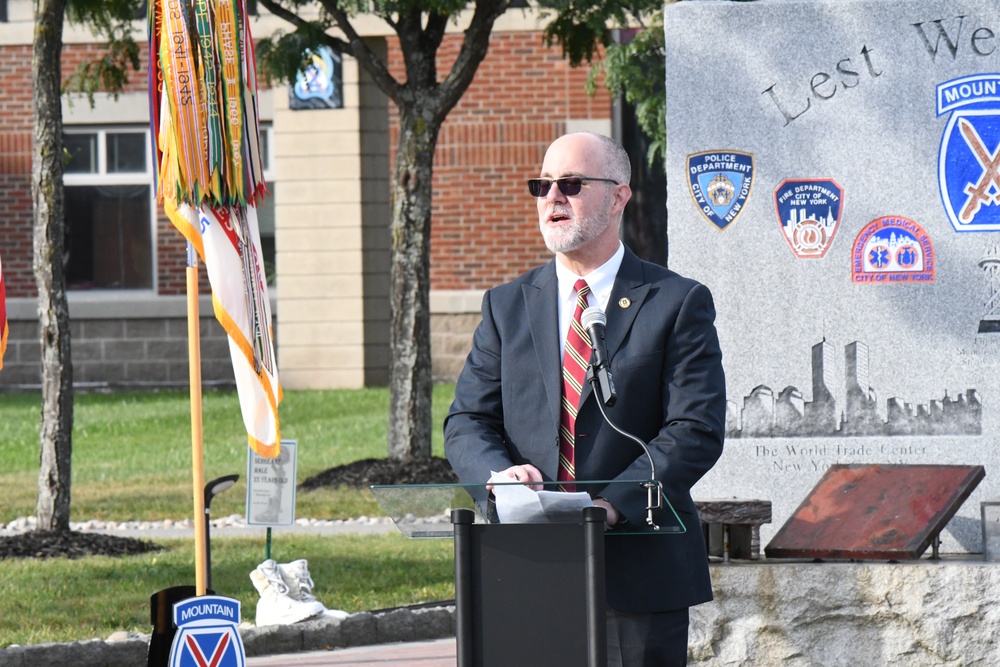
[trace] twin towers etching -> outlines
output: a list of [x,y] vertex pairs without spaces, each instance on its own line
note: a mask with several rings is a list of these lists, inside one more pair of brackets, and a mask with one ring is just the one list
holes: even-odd
[[[744,397],[741,410],[734,401],[727,401],[726,438],[894,436],[935,435],[982,435],[982,404],[977,389],[971,388],[954,396],[928,399],[925,403],[911,404],[898,397],[887,398],[883,412],[875,389],[870,383],[870,349],[863,341],[854,341],[844,346],[844,397],[839,404],[833,393],[837,348],[825,338],[811,347],[812,400],[807,402],[798,387],[787,386],[776,395],[772,387],[757,385]],[[1000,247],[994,246],[986,251],[977,265],[984,271],[984,311],[976,334],[1000,334]]]

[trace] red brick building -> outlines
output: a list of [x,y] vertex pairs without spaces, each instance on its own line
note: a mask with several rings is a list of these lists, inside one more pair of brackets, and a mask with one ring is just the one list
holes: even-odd
[[[343,58],[343,108],[315,110],[291,110],[287,86],[261,92],[266,174],[272,196],[261,213],[262,244],[275,270],[272,294],[282,384],[287,388],[355,387],[386,382],[388,362],[389,175],[397,131],[393,107],[353,59]],[[523,179],[537,174],[546,146],[557,136],[576,129],[615,133],[612,101],[602,88],[592,97],[585,92],[587,68],[570,68],[557,48],[545,48],[536,18],[513,11],[497,22],[488,53],[471,87],[442,127],[435,159],[431,268],[434,375],[453,377],[466,353],[483,291],[549,259],[538,232],[534,201],[528,194]],[[66,142],[74,157],[67,167],[67,262],[75,379],[86,386],[163,386],[187,384],[184,294],[185,243],[155,205],[148,145],[148,107],[144,70],[117,101],[99,95],[94,109],[82,98],[63,104]],[[0,387],[38,386],[39,365],[32,252],[31,148],[31,5],[20,0],[9,4],[8,21],[0,24],[0,60],[5,64],[0,105],[0,249],[7,288],[11,335]],[[202,313],[203,375],[207,383],[232,381],[225,338],[212,317],[205,286]],[[361,26],[373,45],[387,55],[394,74],[401,77],[401,55],[388,29],[368,19]],[[88,35],[67,29],[63,76],[99,50]],[[438,56],[441,68],[450,65],[462,36],[448,35]],[[271,16],[250,22],[255,37],[284,26]]]

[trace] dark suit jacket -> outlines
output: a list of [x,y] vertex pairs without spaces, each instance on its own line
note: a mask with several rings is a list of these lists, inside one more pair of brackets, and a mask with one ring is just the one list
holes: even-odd
[[[706,287],[659,266],[642,261],[627,249],[607,306],[606,344],[618,399],[608,415],[620,427],[649,443],[657,477],[688,530],[684,535],[617,535],[606,538],[607,598],[610,607],[627,612],[666,611],[690,606],[712,599],[705,546],[690,489],[714,464],[722,453],[725,418],[725,382],[711,296]],[[515,464],[532,463],[547,480],[556,479],[561,392],[561,368],[556,275],[554,260],[484,294],[481,322],[474,335],[473,346],[456,386],[456,397],[444,424],[446,455],[463,483],[485,484],[492,470],[500,471]],[[639,446],[605,424],[590,383],[583,390],[576,425],[576,476],[578,480],[648,480],[651,465]],[[601,492],[633,525],[645,523],[646,492],[636,485],[610,485]]]

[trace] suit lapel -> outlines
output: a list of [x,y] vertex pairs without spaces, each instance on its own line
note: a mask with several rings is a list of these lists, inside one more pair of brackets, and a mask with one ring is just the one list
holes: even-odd
[[[634,321],[639,309],[649,290],[649,285],[643,280],[641,261],[626,247],[624,256],[613,286],[606,308],[607,323],[605,330],[605,341],[608,359],[612,361]],[[587,381],[581,393],[581,406],[585,403],[593,391],[591,383]],[[612,374],[614,368],[612,363]]]
[[606,311],[607,321],[605,336],[608,356],[612,360],[621,345],[647,295],[650,285],[644,281],[641,262],[627,247],[624,257],[609,298]]
[[559,424],[561,403],[561,382],[562,372],[559,351],[560,344],[558,326],[558,289],[554,262],[550,262],[539,273],[533,282],[522,287],[526,315],[547,399],[554,423]]
[[[554,262],[550,262],[538,274],[534,281],[522,287],[526,316],[553,423],[559,424],[561,405],[561,391],[562,362],[559,355],[560,335],[558,328],[558,289]],[[649,290],[649,284],[644,281],[641,262],[635,254],[627,247],[607,305],[607,322],[605,335],[608,357],[612,360],[628,333]],[[584,386],[581,396],[581,406],[592,393],[592,385],[588,382]]]

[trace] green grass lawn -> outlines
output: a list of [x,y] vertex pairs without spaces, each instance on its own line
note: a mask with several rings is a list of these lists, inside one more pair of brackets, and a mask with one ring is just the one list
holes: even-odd
[[[179,519],[191,516],[193,508],[190,404],[187,392],[156,392],[148,393],[78,394],[74,409],[71,519],[141,520]],[[384,458],[387,454],[388,389],[286,392],[279,408],[281,437],[298,441],[298,481],[338,465],[366,458]],[[34,514],[38,476],[40,400],[37,394],[0,394],[0,484],[4,498],[0,511],[0,522]],[[204,474],[206,481],[222,475],[241,474],[239,483],[212,501],[212,515],[245,514],[247,440],[235,391],[208,391],[203,398]],[[296,516],[314,518],[349,518],[381,512],[370,493],[351,490],[321,490],[297,493]],[[436,385],[434,395],[433,455],[443,457],[443,439],[440,426],[454,393],[454,385]]]
[[[56,559],[43,561],[28,559],[0,561],[0,645],[58,642],[105,637],[118,630],[150,633],[149,598],[154,592],[175,585],[194,584],[194,548],[193,541],[168,540],[160,542],[166,550],[133,557],[93,557],[77,560]],[[331,537],[292,535],[273,540],[271,556],[280,562],[307,557],[316,597],[329,608],[353,612],[453,598],[453,541],[444,539],[409,540],[396,533],[378,536],[343,536]],[[232,538],[212,540],[212,581],[215,592],[241,601],[243,620],[253,622],[258,595],[247,575],[264,559],[265,543],[263,532],[260,539]]]
[[[74,406],[71,521],[189,519],[193,514],[190,406],[187,392],[78,394]],[[0,646],[104,637],[118,629],[149,633],[149,595],[168,586],[194,583],[194,541],[161,541],[167,550],[135,557],[0,561]],[[327,607],[355,611],[453,598],[451,540],[407,540],[400,535],[324,537],[275,533],[271,555],[280,562],[307,557],[317,596]],[[387,451],[388,390],[382,388],[351,391],[286,392],[279,410],[282,438],[298,440],[298,481],[338,465],[365,458],[385,458]],[[0,487],[3,491],[0,522],[34,514],[38,475],[40,400],[38,394],[0,394]],[[245,514],[247,442],[235,391],[205,392],[203,411],[205,480],[238,472],[241,482],[212,501],[212,515]],[[244,620],[253,621],[257,595],[247,575],[265,557],[265,529],[258,539],[230,538],[212,540],[212,577],[216,592],[242,600]],[[296,493],[296,517],[331,519],[383,514],[368,491],[342,488]],[[444,455],[440,425],[454,392],[454,385],[438,385],[434,394],[433,455]]]

